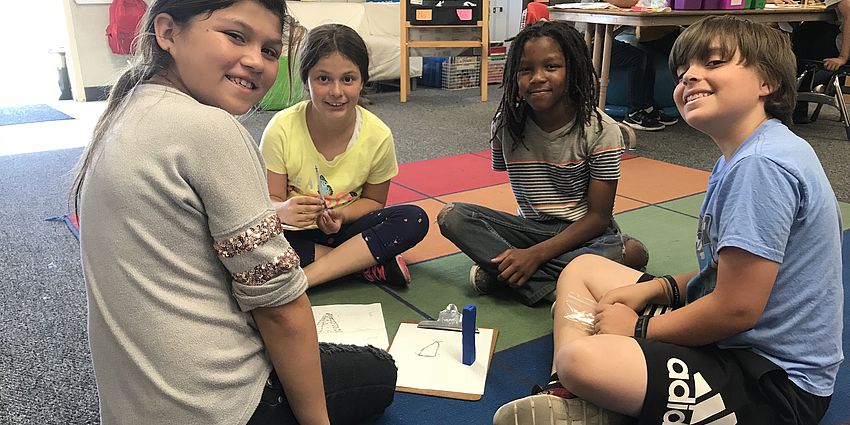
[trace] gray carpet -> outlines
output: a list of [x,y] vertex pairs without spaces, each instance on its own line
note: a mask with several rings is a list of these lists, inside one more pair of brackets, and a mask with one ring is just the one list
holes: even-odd
[[[98,423],[96,391],[87,342],[85,324],[86,298],[78,257],[78,244],[62,223],[44,222],[43,218],[68,212],[67,190],[71,171],[81,150],[72,149],[41,153],[0,157],[0,264],[4,265],[0,298],[0,424],[75,424]],[[400,163],[487,149],[488,125],[498,101],[498,89],[492,87],[489,103],[480,103],[476,89],[452,92],[422,88],[412,93],[407,104],[399,104],[397,92],[373,94],[371,109],[394,130]],[[719,155],[710,140],[681,123],[657,134],[639,133],[638,155],[707,170]],[[846,174],[850,160],[850,147],[835,113],[829,110],[819,122],[797,129],[817,150],[840,199],[850,202],[850,183]],[[244,118],[245,124],[257,139],[273,112],[259,112]]]

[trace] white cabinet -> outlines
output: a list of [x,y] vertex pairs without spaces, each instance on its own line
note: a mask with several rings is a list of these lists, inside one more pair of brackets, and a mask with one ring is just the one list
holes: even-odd
[[491,42],[499,42],[514,36],[519,32],[520,20],[522,12],[523,0],[490,0],[490,11],[489,30]]

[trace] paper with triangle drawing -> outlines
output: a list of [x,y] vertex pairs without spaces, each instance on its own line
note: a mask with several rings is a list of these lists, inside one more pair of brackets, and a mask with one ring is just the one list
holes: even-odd
[[459,394],[468,394],[483,395],[494,339],[494,329],[481,327],[475,337],[475,362],[469,366],[463,364],[461,360],[462,352],[462,332],[419,328],[416,323],[401,323],[389,351],[393,357],[398,368],[397,386],[436,392],[431,395],[437,395],[441,392]]
[[312,306],[313,314],[317,329],[318,338],[320,342],[327,342],[358,345],[362,346],[369,345],[386,350],[389,346],[385,323],[380,302],[372,304],[343,304],[319,306]]

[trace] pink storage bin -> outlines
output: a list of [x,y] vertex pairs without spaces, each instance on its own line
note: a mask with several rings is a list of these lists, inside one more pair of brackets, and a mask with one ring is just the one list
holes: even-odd
[[703,10],[718,10],[722,9],[725,10],[744,9],[744,0],[704,0],[703,5]]
[[675,10],[694,10],[703,9],[703,0],[673,0],[671,3],[671,8]]

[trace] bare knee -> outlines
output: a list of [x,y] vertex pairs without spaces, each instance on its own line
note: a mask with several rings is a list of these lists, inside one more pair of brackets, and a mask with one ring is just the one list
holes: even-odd
[[559,379],[565,388],[573,390],[580,388],[585,388],[594,378],[589,371],[594,369],[591,365],[601,358],[605,358],[608,356],[601,356],[588,336],[571,341],[562,348],[556,354],[555,363],[556,369]]
[[574,287],[578,285],[584,286],[593,272],[603,265],[607,260],[603,257],[593,254],[583,254],[570,261],[560,275],[557,284],[557,289],[558,293],[566,293],[560,289],[563,287]]

